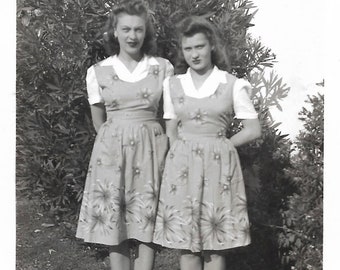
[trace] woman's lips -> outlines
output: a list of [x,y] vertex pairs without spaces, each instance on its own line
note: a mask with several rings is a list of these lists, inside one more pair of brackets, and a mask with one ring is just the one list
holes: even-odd
[[127,42],[127,44],[131,47],[136,47],[138,44],[138,42]]

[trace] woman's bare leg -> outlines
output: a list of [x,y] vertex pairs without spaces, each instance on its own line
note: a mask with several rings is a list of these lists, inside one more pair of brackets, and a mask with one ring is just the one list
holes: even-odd
[[109,254],[111,270],[130,270],[130,255],[128,241],[125,241],[120,244],[119,245],[110,247],[110,256]]
[[205,253],[204,256],[204,270],[225,270],[226,268],[226,263],[225,256],[222,255],[224,254],[219,254],[215,253],[211,252],[213,253]]
[[189,251],[183,251],[181,252],[180,265],[180,269],[183,270],[193,270],[193,269],[197,270],[201,270],[203,269],[202,266],[201,254],[199,253],[193,253]]
[[154,261],[155,255],[155,251],[154,246],[153,244],[145,243],[139,243],[137,248],[138,252],[138,253],[134,261],[134,270],[152,270],[153,268]]

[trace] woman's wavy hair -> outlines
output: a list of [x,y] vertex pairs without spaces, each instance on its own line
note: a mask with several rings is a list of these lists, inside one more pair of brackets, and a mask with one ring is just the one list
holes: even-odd
[[217,31],[216,27],[202,16],[190,16],[180,21],[176,26],[177,33],[177,37],[179,48],[177,52],[175,67],[175,73],[185,73],[189,66],[186,62],[182,50],[182,37],[191,37],[198,33],[203,33],[209,41],[210,45],[213,47],[211,55],[212,64],[217,66],[221,70],[229,71],[230,67],[226,53],[221,44],[220,38]]
[[119,14],[125,13],[129,15],[134,15],[141,16],[145,18],[146,25],[146,29],[145,38],[143,44],[141,48],[141,52],[146,54],[153,55],[156,53],[156,48],[155,33],[152,21],[149,12],[149,8],[147,2],[139,0],[125,0],[115,5],[104,27],[104,31],[103,35],[104,45],[107,54],[112,55],[119,53],[119,45],[118,41],[114,36],[114,31],[118,21]]

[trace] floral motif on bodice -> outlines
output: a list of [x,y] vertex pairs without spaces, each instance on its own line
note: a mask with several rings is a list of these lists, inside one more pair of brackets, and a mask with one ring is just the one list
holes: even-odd
[[146,77],[136,82],[129,82],[121,80],[116,73],[113,66],[101,66],[97,65],[95,68],[96,75],[99,85],[102,89],[102,95],[107,112],[121,111],[130,112],[145,111],[157,113],[159,103],[162,93],[162,83],[164,79],[164,65],[150,65],[148,73]]
[[228,76],[226,85],[221,83],[213,94],[207,97],[201,98],[197,98],[186,95],[179,78],[173,76],[170,80],[170,93],[176,115],[180,123],[179,126],[179,133],[186,134],[220,137],[224,135],[226,130],[229,126],[233,116],[233,87],[235,80],[234,76]]

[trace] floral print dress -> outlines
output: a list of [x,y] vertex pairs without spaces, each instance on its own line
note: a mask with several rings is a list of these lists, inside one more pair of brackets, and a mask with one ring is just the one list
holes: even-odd
[[247,211],[245,189],[240,163],[237,151],[233,145],[226,137],[226,131],[233,117],[233,87],[236,77],[226,73],[227,79],[225,84],[220,84],[212,95],[204,98],[196,98],[186,95],[180,80],[177,76],[170,78],[169,84],[172,103],[179,122],[179,138],[172,144],[166,159],[160,195],[160,200],[155,229],[154,242],[166,247],[189,250],[193,252],[200,252],[204,250],[224,250],[250,244],[249,224]]
[[110,245],[117,245],[127,239],[136,239],[143,242],[152,242],[162,170],[168,143],[167,138],[157,118],[158,105],[162,94],[162,83],[166,74],[165,59],[157,58],[159,65],[150,65],[147,77],[136,82],[127,82],[120,79],[112,66],[94,65],[96,78],[102,90],[102,96],[106,108],[107,120],[99,129],[94,145],[85,185],[76,236],[88,242]]

